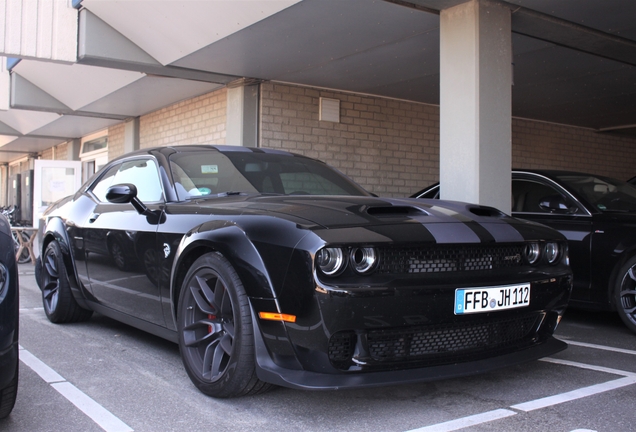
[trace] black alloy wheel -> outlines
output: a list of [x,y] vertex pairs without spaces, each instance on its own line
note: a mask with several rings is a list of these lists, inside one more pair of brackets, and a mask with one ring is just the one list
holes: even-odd
[[88,320],[92,315],[92,311],[81,308],[77,303],[72,294],[60,246],[57,241],[52,241],[47,247],[42,258],[42,270],[41,274],[42,282],[41,286],[44,310],[49,320],[54,323],[60,323],[79,322]]
[[614,295],[615,305],[619,315],[628,328],[632,331],[636,333],[636,256],[629,259],[619,271]]
[[251,312],[246,293],[238,276],[228,261],[219,253],[209,253],[202,256],[195,261],[186,276],[181,290],[178,308],[179,344],[181,356],[186,370],[193,383],[205,394],[215,397],[232,397],[258,393],[266,390],[271,386],[259,380],[255,372],[255,359]]

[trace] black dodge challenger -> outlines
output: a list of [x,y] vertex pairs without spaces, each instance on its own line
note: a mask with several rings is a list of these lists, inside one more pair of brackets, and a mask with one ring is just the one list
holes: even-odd
[[194,383],[203,393],[220,398],[258,393],[274,385],[310,389],[330,389],[372,386],[446,378],[478,373],[540,358],[567,347],[552,336],[568,302],[572,284],[565,237],[543,225],[513,219],[493,208],[432,200],[377,198],[320,161],[276,150],[218,146],[181,146],[144,149],[113,160],[74,194],[48,208],[39,227],[41,251],[36,270],[47,317],[56,323],[84,321],[96,312],[178,343],[185,368]]

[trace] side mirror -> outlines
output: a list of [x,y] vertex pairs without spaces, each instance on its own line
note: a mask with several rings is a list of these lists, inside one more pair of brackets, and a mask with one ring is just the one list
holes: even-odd
[[547,196],[541,199],[539,203],[539,207],[544,211],[551,213],[564,214],[571,214],[575,213],[578,209],[576,206],[570,205],[567,203],[563,196],[559,195],[550,195],[552,196]]
[[147,208],[137,197],[137,190],[136,185],[125,183],[111,186],[107,189],[106,196],[107,201],[118,204],[130,203],[140,215],[145,215],[147,218],[149,223],[154,224],[159,222],[159,218],[157,214]]
[[131,184],[119,184],[110,187],[107,189],[106,196],[107,201],[120,204],[133,202],[137,195],[137,189],[135,185]]

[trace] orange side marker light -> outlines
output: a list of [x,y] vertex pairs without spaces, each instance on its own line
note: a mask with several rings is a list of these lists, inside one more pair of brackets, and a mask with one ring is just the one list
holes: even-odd
[[296,316],[294,315],[277,313],[269,312],[259,312],[259,317],[264,320],[282,321],[287,322],[293,323],[296,322]]

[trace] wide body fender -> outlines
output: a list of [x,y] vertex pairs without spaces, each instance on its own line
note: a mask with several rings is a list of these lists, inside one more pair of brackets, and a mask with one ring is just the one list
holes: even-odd
[[[39,242],[41,246],[40,255],[38,259],[43,266],[42,258],[47,247],[52,241],[57,241],[62,252],[62,257],[67,275],[72,294],[79,305],[86,309],[91,309],[85,301],[86,290],[77,276],[78,274],[75,260],[73,254],[73,247],[62,219],[58,217],[54,217],[49,219],[44,229]],[[38,277],[37,283],[42,290],[41,283]]]
[[[170,295],[174,322],[176,323],[176,313],[181,286],[187,272],[194,261],[200,256],[209,252],[217,252],[223,255],[231,264],[237,273],[248,296],[252,299],[266,299],[276,302],[287,277],[294,248],[309,231],[297,228],[295,224],[271,218],[264,227],[262,218],[258,220],[246,220],[241,224],[231,221],[209,221],[194,228],[184,235],[176,251],[171,272],[170,287]],[[294,227],[290,233],[289,226],[283,227],[288,224]]]

